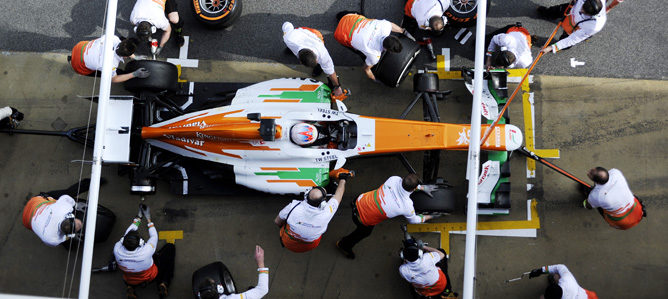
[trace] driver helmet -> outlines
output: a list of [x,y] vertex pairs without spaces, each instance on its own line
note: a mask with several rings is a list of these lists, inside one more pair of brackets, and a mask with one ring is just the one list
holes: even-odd
[[293,142],[301,146],[313,144],[317,140],[318,134],[317,128],[314,125],[306,123],[299,123],[294,125],[291,129],[290,135]]

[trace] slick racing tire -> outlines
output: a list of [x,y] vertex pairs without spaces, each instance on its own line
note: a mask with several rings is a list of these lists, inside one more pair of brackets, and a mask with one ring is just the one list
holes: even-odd
[[212,29],[218,29],[230,26],[240,17],[242,10],[242,0],[190,0],[192,10],[197,20],[198,20],[203,24]]
[[438,91],[439,87],[438,75],[433,73],[420,73],[414,75],[413,79],[414,87],[414,92],[434,92]]
[[125,73],[130,73],[141,68],[146,68],[151,74],[146,78],[133,78],[127,81],[125,81],[124,86],[127,90],[134,91],[148,90],[155,91],[161,91],[168,90],[173,91],[178,88],[178,70],[175,65],[164,61],[148,60],[133,60],[128,63],[125,68]]
[[412,193],[411,196],[416,213],[421,214],[449,214],[455,211],[456,203],[456,199],[454,191],[451,188],[444,185],[438,185],[438,189],[432,192],[432,198],[427,193],[418,190]]
[[235,284],[230,272],[227,268],[223,263],[218,261],[207,265],[202,267],[194,272],[192,276],[192,285],[194,298],[199,298],[198,294],[200,290],[200,286],[209,278],[214,280],[217,284],[221,284],[224,289],[224,293],[228,295],[237,293]]
[[[97,211],[95,235],[95,243],[103,243],[108,239],[114,227],[116,220],[115,213],[109,209],[101,205],[98,205]],[[84,222],[86,214],[87,206],[86,202],[81,202],[76,205],[74,214],[76,218]],[[78,236],[73,239],[68,240],[62,243],[65,248],[69,250],[72,245],[76,246],[77,242],[83,240],[83,236],[85,235],[85,226],[84,226]]]
[[401,53],[396,53],[385,51],[379,61],[372,70],[376,79],[388,86],[393,87],[398,87],[408,74],[413,63],[420,51],[420,46],[414,41],[403,35],[397,35],[403,47]]
[[[475,26],[477,17],[477,8],[478,0],[452,0],[451,4],[444,14],[448,18],[448,22],[452,25],[456,27],[468,27]],[[487,9],[489,9],[489,5],[491,0],[487,1]]]

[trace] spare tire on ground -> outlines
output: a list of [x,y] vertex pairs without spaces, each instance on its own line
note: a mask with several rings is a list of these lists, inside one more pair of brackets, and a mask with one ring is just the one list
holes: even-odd
[[[478,0],[452,0],[450,5],[444,14],[448,19],[448,23],[456,27],[468,27],[475,26],[477,18],[477,8]],[[490,0],[487,0],[487,9],[489,9]],[[487,11],[489,14],[489,10]]]
[[397,35],[402,45],[402,51],[398,53],[387,51],[384,52],[379,61],[372,70],[376,79],[391,87],[397,87],[405,78],[409,72],[412,65],[420,50],[420,45],[411,39],[403,35]]
[[438,184],[437,189],[431,193],[431,197],[426,193],[419,190],[412,193],[411,196],[416,213],[421,214],[449,214],[455,211],[456,201],[455,193],[450,186]]
[[218,29],[230,26],[240,17],[242,10],[242,0],[190,0],[192,10],[197,20],[198,20],[203,24],[212,29]]
[[228,269],[223,263],[218,261],[202,267],[194,272],[192,276],[192,286],[194,298],[199,298],[198,293],[204,290],[199,287],[209,279],[213,279],[215,283],[223,286],[224,290],[224,294],[229,295],[234,294],[237,292],[235,283]]
[[145,78],[134,78],[124,82],[124,86],[127,90],[134,91],[146,90],[157,91],[161,91],[168,90],[173,91],[178,88],[178,70],[175,65],[164,61],[148,60],[133,60],[127,64],[124,71],[130,73],[141,68],[146,68],[150,73],[149,77]]

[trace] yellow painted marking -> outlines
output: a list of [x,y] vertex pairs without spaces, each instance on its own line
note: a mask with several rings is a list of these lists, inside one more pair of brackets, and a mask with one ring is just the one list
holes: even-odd
[[535,149],[534,152],[535,153],[539,156],[543,157],[544,158],[558,158],[560,157],[560,153],[559,149]]
[[[440,247],[444,249],[449,254],[451,254],[450,249],[449,237],[451,231],[466,231],[466,225],[465,221],[460,223],[435,223],[413,224],[408,224],[407,227],[408,232],[441,232],[441,238]],[[509,221],[501,221],[479,222],[477,224],[477,230],[493,230],[516,229],[540,229],[540,220],[536,209],[537,201],[533,198],[531,201],[531,220]]]
[[176,239],[183,239],[183,231],[181,230],[178,230],[174,231],[160,231],[159,234],[159,240],[166,240],[167,243],[171,243],[174,244]]
[[182,83],[188,82],[186,81],[188,80],[181,79],[182,69],[181,65],[176,65],[177,69],[177,74],[178,74],[177,78],[177,82]]

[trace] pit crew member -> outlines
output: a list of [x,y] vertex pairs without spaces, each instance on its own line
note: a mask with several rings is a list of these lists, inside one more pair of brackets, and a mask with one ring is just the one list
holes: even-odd
[[280,211],[274,221],[276,225],[280,228],[280,236],[281,244],[290,251],[298,253],[306,252],[315,249],[319,244],[323,234],[326,230],[329,223],[336,212],[342,200],[345,189],[346,180],[350,177],[349,173],[343,172],[332,175],[337,180],[338,185],[332,198],[328,200],[326,190],[322,187],[314,187],[304,194],[304,200],[294,200]]
[[238,294],[225,295],[223,286],[217,283],[214,280],[210,278],[198,286],[197,298],[206,299],[259,299],[265,296],[269,290],[269,268],[265,267],[264,260],[264,250],[258,245],[256,245],[255,252],[255,258],[258,268],[258,283],[256,287],[252,288],[245,292]]
[[617,229],[626,230],[638,224],[646,214],[645,209],[642,203],[638,198],[634,196],[628,185],[628,184],[621,171],[614,169],[607,170],[601,167],[597,167],[590,170],[586,175],[595,183],[593,188],[589,193],[588,197],[583,204],[586,208],[597,208],[604,219],[609,225]]
[[176,0],[137,0],[130,15],[130,22],[135,26],[134,31],[141,40],[150,41],[152,35],[159,29],[163,31],[163,33],[156,51],[155,55],[158,56],[169,39],[173,30],[176,34],[176,41],[179,48],[184,45],[185,41],[183,37],[183,21],[179,15]]
[[374,226],[387,219],[399,216],[403,216],[407,219],[409,223],[423,223],[435,217],[431,215],[417,215],[414,210],[413,203],[410,197],[411,193],[417,190],[423,190],[428,193],[433,191],[432,187],[419,185],[419,177],[414,174],[410,174],[402,178],[398,176],[393,176],[387,179],[383,185],[376,189],[362,194],[352,203],[353,212],[352,219],[356,226],[356,229],[348,235],[337,241],[336,246],[347,258],[354,259],[355,255],[352,249],[357,243],[370,235],[373,230]]
[[289,49],[300,61],[304,65],[313,68],[312,76],[319,76],[323,71],[328,77],[331,82],[333,95],[338,98],[344,95],[344,89],[342,89],[335,71],[333,61],[328,52],[324,44],[324,39],[320,31],[311,28],[305,27],[294,28],[293,24],[289,22],[285,22],[282,26],[283,35],[283,39],[286,45]]
[[396,36],[390,36],[391,32],[405,33],[405,29],[391,22],[384,20],[369,19],[360,14],[353,12],[344,11],[337,14],[337,18],[339,22],[334,34],[335,39],[340,43],[345,46],[361,52],[365,58],[365,66],[363,70],[370,79],[375,80],[375,77],[371,70],[372,66],[378,63],[382,53],[385,50],[397,53],[401,52],[402,48],[402,44]]
[[19,124],[24,118],[24,114],[19,111],[15,108],[7,106],[0,109],[0,129],[12,129],[17,128]]
[[533,60],[531,52],[532,41],[531,36],[528,30],[523,27],[520,22],[513,25],[509,25],[494,32],[488,45],[486,56],[486,65],[487,69],[492,67],[507,68],[528,68],[531,64]]
[[82,221],[74,217],[74,208],[76,204],[77,191],[81,193],[88,191],[90,180],[85,178],[81,183],[76,183],[66,189],[50,191],[31,198],[24,208],[22,215],[22,222],[25,227],[31,230],[47,245],[53,247],[58,245],[74,237],[76,233],[82,229],[83,225]]
[[401,252],[403,263],[399,268],[400,275],[407,281],[412,284],[418,294],[426,297],[437,296],[442,294],[446,296],[451,292],[451,288],[447,271],[447,261],[444,249],[437,249],[418,243],[417,245],[413,244],[404,247]]
[[596,293],[580,287],[575,278],[566,266],[562,264],[556,264],[542,267],[532,270],[529,275],[530,279],[549,272],[548,280],[549,284],[545,290],[544,297],[546,299],[559,299],[563,298],[584,299],[599,299]]
[[[102,70],[103,60],[104,41],[105,35],[92,41],[81,41],[75,45],[68,59],[74,71],[80,75],[89,76],[95,76],[98,72]],[[114,48],[114,56],[112,59],[112,82],[115,83],[123,82],[136,77],[141,78],[147,78],[151,73],[143,67],[131,73],[119,74],[116,71],[120,62],[127,58],[134,58],[134,53],[136,49],[138,41],[134,38],[130,38],[122,40],[117,36],[113,36],[111,40]]]
[[[141,204],[138,214],[126,231],[124,235],[114,246],[114,256],[118,266],[123,271],[123,278],[127,286],[127,294],[128,298],[136,298],[134,287],[139,285],[143,285],[155,280],[160,298],[165,298],[168,294],[168,288],[174,273],[175,251],[175,246],[171,243],[166,243],[156,254],[156,248],[158,240],[158,234],[153,222],[151,221],[150,208]],[[148,221],[147,225],[150,238],[145,242],[140,236],[138,229],[141,223],[142,216]]]
[[546,19],[554,19],[563,18],[561,25],[563,33],[558,42],[542,50],[543,53],[553,52],[554,53],[571,47],[587,39],[602,30],[606,22],[607,17],[605,8],[601,0],[575,0],[574,4],[567,3],[550,7],[539,6],[537,10],[540,16]]
[[408,0],[405,5],[404,10],[405,16],[406,16],[415,20],[419,29],[424,30],[432,31],[435,33],[441,33],[447,23],[447,18],[444,17],[444,13],[450,7],[450,0]]

